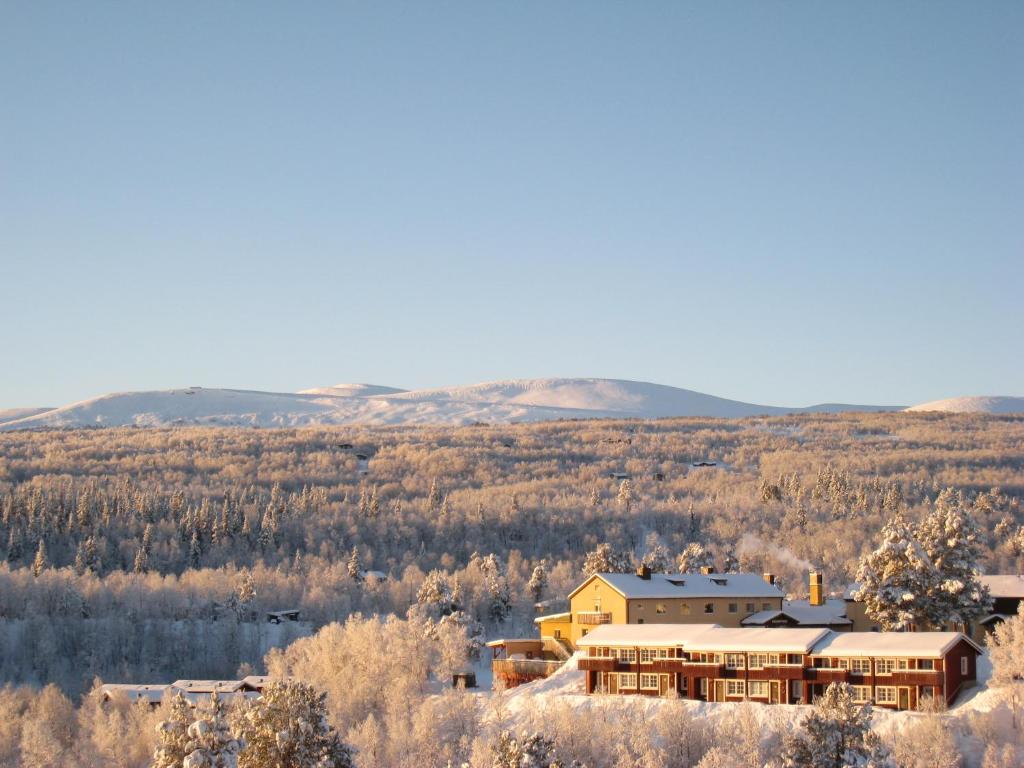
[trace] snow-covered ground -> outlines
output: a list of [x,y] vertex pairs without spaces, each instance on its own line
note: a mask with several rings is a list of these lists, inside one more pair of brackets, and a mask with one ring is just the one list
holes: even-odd
[[[683,699],[671,700],[648,696],[586,695],[583,673],[578,670],[577,661],[583,655],[579,652],[550,677],[517,687],[501,694],[504,698],[503,714],[508,718],[506,726],[515,730],[525,727],[534,713],[548,710],[571,709],[582,715],[600,709],[602,719],[607,717],[609,708],[620,709],[623,714],[643,712],[646,719],[661,707],[682,703],[694,718],[706,718],[713,722],[742,704],[713,703]],[[964,734],[966,722],[976,715],[983,714],[992,717],[991,725],[1009,734],[1011,716],[1005,693],[986,686],[992,668],[986,655],[978,660],[978,682],[961,692],[956,703],[943,715],[960,742],[961,752],[969,758],[968,765],[977,765],[984,747]],[[876,707],[873,711],[873,729],[883,736],[891,738],[925,715],[912,711],[895,711]],[[806,705],[756,705],[753,710],[761,723],[768,726],[783,712],[797,724],[811,708]],[[481,696],[488,697],[495,695],[481,686]]]
[[127,426],[146,427],[187,425],[281,427],[327,424],[468,424],[476,422],[502,423],[572,418],[740,417],[805,412],[831,412],[855,410],[897,410],[898,406],[821,405],[797,408],[756,405],[658,384],[620,380],[580,378],[499,381],[468,386],[412,391],[370,384],[341,384],[289,393],[193,387],[180,389],[114,393],[35,413],[11,413],[6,421],[0,417],[0,429]]
[[970,397],[957,397],[939,400],[913,406],[905,410],[912,411],[929,411],[963,413],[990,413],[995,414],[1018,413],[1024,413],[1024,397],[998,396],[974,396]]

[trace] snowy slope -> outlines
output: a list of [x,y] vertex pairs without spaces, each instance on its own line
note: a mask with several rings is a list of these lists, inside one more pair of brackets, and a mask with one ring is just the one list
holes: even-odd
[[467,424],[479,421],[495,423],[573,418],[650,418],[680,416],[735,417],[817,411],[897,409],[871,406],[812,406],[808,408],[786,408],[751,404],[669,386],[623,380],[562,378],[500,381],[460,387],[411,391],[377,385],[341,384],[290,393],[201,388],[115,393],[0,423],[0,429],[119,426],[232,425],[264,427],[279,427],[321,424]]
[[54,408],[22,408],[0,409],[0,424],[33,416],[49,411]]
[[905,410],[912,411],[931,411],[961,413],[987,413],[994,414],[1017,413],[1024,413],[1024,397],[996,396],[967,396],[938,400],[913,406]]

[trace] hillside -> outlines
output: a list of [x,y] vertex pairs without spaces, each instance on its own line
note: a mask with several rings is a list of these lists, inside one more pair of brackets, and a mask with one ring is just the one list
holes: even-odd
[[993,414],[1024,413],[1024,397],[998,396],[968,396],[938,400],[913,406],[905,410],[917,412],[933,411],[938,412],[965,413],[989,413]]
[[41,409],[0,419],[0,429],[138,426],[147,427],[192,425],[221,426],[284,427],[341,424],[365,424],[370,425],[503,423],[586,418],[739,417],[807,412],[823,412],[896,410],[900,407],[829,404],[792,408],[746,403],[679,388],[643,382],[589,378],[556,378],[500,381],[465,386],[410,391],[380,385],[342,384],[287,393],[193,387],[183,389],[114,393],[52,409]]

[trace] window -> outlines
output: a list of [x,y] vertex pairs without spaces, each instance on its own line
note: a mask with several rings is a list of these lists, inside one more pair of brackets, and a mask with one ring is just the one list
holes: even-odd
[[895,667],[895,659],[877,659],[875,665],[875,675],[888,675],[892,673]]
[[699,678],[699,690],[700,694],[706,697],[708,693],[708,678],[701,677],[703,678]]
[[750,697],[768,697],[768,685],[767,681],[748,681],[747,686],[747,695]]
[[587,635],[589,630],[585,628],[581,630],[581,637]]
[[726,696],[745,696],[744,684],[744,680],[726,680]]
[[756,608],[755,603],[747,602],[745,605],[746,612],[751,613],[755,612]]
[[803,656],[800,654],[789,654],[787,663],[793,665],[803,665]]
[[836,668],[845,670],[849,669],[849,661],[846,659],[833,659],[833,667]]
[[728,606],[728,612],[731,613],[737,613],[738,611],[738,604],[736,603],[729,603]]
[[619,688],[636,688],[637,681],[637,677],[635,673],[619,673]]
[[554,635],[555,639],[560,639],[561,637],[561,630],[559,629],[555,629],[554,631]]
[[664,603],[657,603],[656,606],[656,614],[662,614],[666,613],[666,607]]
[[619,649],[619,658],[624,661],[631,663],[636,663],[636,653],[635,649]]
[[743,654],[735,653],[727,653],[725,656],[725,666],[729,669],[740,669],[744,668],[744,658]]
[[904,671],[909,669],[909,659],[902,658],[897,660],[897,670]]
[[962,656],[960,659],[960,671],[961,675],[967,675],[969,672],[969,662],[967,656]]
[[778,665],[780,662],[780,654],[769,654],[768,659],[768,664],[773,665]]
[[869,701],[871,696],[870,686],[851,686],[853,693],[854,702],[861,703]]
[[642,689],[652,689],[657,690],[659,682],[658,678],[659,676],[655,674],[640,674],[640,685]]
[[767,602],[763,602],[762,605],[762,609],[763,611],[767,611],[772,609],[772,607],[771,603]]
[[762,669],[768,662],[768,654],[748,654],[748,660],[749,668],[754,669]]
[[709,602],[704,604],[704,614],[713,614],[715,609],[713,602]]
[[641,663],[649,663],[652,659],[651,654],[651,650],[646,648],[639,651]]
[[890,686],[878,686],[875,690],[875,700],[879,703],[884,703],[895,704],[897,700],[896,687]]
[[691,606],[687,603],[682,603],[680,607],[681,615],[686,616],[690,615],[691,611]]
[[637,605],[637,609],[639,610],[643,610],[644,608],[644,603],[640,602],[638,602]]
[[925,670],[934,670],[934,660],[930,659],[918,659],[918,669]]
[[643,618],[639,618],[637,621],[638,624],[642,624],[644,623],[644,619]]
[[870,660],[866,659],[850,659],[850,670],[855,673],[864,674],[870,674]]
[[680,694],[688,694],[688,678],[684,676],[680,676],[679,688]]

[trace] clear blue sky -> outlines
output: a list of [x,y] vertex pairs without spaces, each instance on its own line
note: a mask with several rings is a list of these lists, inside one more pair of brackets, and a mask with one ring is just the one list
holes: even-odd
[[497,3],[5,2],[0,10],[0,407],[60,404],[110,391],[199,384],[285,391],[354,380],[417,388],[511,377],[600,376],[648,380],[761,403],[798,405],[821,401],[911,403],[958,394],[1024,394],[1024,2]]

